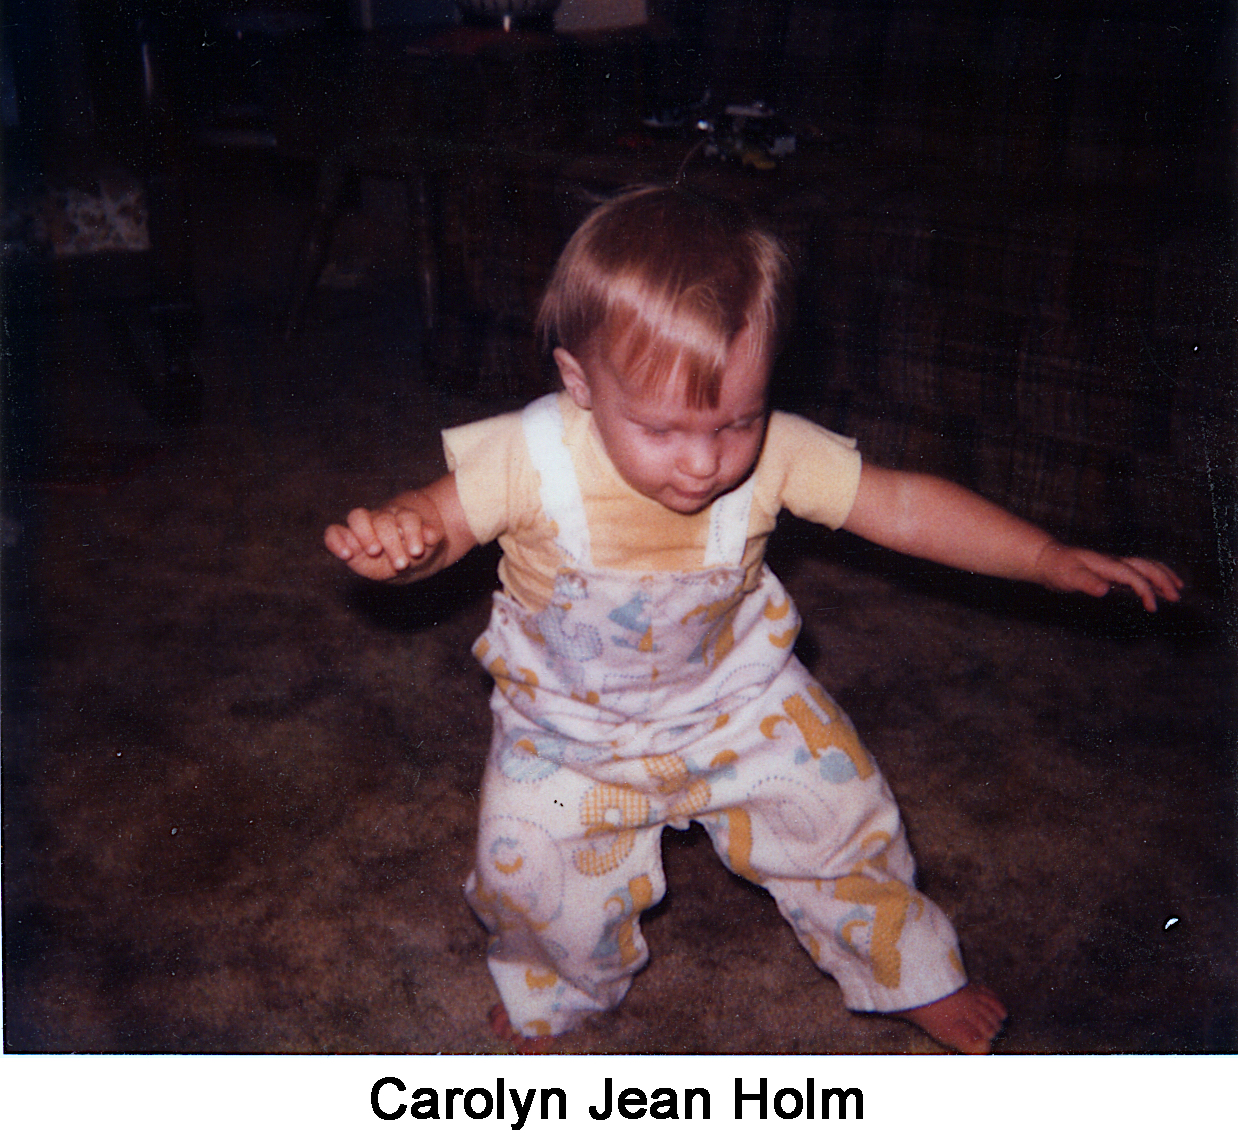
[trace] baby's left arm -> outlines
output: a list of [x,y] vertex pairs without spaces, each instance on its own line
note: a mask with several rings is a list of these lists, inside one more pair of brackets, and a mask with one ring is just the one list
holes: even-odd
[[1044,531],[954,483],[936,477],[885,469],[864,463],[854,505],[843,527],[862,537],[896,551],[978,573],[1034,582],[1059,591],[1079,591],[1100,597],[1115,585],[1126,585],[1136,593],[1147,610],[1156,611],[1158,597],[1177,602],[1183,581],[1164,564],[1141,558],[1119,559],[1088,550],[1064,546]]

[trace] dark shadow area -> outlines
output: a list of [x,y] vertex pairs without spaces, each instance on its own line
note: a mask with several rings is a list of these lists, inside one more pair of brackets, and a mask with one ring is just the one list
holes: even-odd
[[402,634],[422,631],[450,621],[464,609],[490,597],[499,584],[495,572],[500,551],[497,543],[474,550],[451,568],[450,576],[406,586],[393,587],[357,580],[347,585],[348,605],[380,628]]

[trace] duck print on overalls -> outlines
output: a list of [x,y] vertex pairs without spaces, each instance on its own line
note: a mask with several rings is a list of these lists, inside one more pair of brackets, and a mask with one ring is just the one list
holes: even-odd
[[653,637],[653,626],[652,617],[648,612],[649,598],[644,592],[637,592],[626,602],[609,613],[607,618],[634,636],[620,635],[610,637],[613,644],[644,653],[656,653]]
[[587,839],[594,838],[596,843],[574,850],[573,863],[580,873],[587,876],[598,876],[613,871],[627,858],[635,843],[636,830],[649,824],[652,805],[648,797],[627,786],[608,784],[597,784],[586,793],[581,803],[580,818]]
[[648,875],[643,874],[630,879],[625,887],[613,890],[604,905],[609,921],[590,956],[603,967],[625,967],[633,965],[641,959],[642,951],[636,940],[636,926],[640,915],[654,904],[653,882]]
[[864,781],[876,774],[876,768],[848,718],[819,685],[811,684],[806,691],[819,708],[815,711],[801,694],[793,694],[782,701],[782,712],[765,716],[760,725],[762,734],[770,740],[777,740],[782,724],[789,723],[797,730],[802,741],[794,756],[797,763],[816,760],[822,779],[836,783],[844,783],[856,777]]
[[587,582],[580,573],[570,570],[562,570],[556,575],[552,596],[546,608],[537,616],[537,630],[545,641],[548,653],[576,664],[591,661],[599,657],[603,650],[603,642],[595,626],[568,620],[574,604],[585,601],[589,596]]

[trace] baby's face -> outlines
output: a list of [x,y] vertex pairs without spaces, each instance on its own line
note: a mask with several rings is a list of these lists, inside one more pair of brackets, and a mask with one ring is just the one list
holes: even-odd
[[588,354],[579,362],[560,348],[554,354],[566,387],[577,404],[591,411],[606,452],[620,474],[634,489],[669,509],[686,514],[698,512],[743,481],[756,463],[764,437],[770,365],[766,356],[753,354],[747,334],[739,335],[723,370],[718,407],[698,409],[686,404],[681,383],[672,378],[658,393],[645,393],[626,384],[604,354]]

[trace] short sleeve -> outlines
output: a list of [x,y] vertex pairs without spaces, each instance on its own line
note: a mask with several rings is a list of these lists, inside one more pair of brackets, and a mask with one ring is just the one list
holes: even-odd
[[778,504],[797,516],[834,529],[840,528],[849,516],[857,494],[861,469],[861,457],[854,440],[825,429],[806,419],[781,412],[774,412],[771,416],[762,462],[776,483]]
[[442,431],[442,437],[447,467],[456,477],[459,498],[468,526],[480,544],[488,543],[509,530],[513,522],[520,519],[522,496],[527,494],[530,470],[519,411]]

